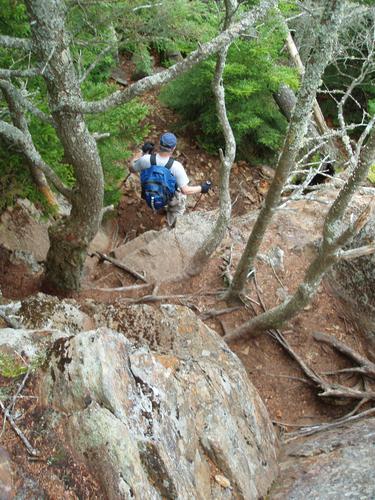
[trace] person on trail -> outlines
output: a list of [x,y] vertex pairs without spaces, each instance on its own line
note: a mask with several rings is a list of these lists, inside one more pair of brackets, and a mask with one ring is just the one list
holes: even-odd
[[155,166],[168,168],[174,179],[176,188],[173,195],[166,204],[165,208],[167,216],[167,222],[170,227],[174,227],[178,217],[184,213],[186,208],[186,195],[204,193],[208,193],[212,185],[210,181],[204,181],[201,185],[193,186],[189,186],[189,179],[183,166],[180,162],[172,158],[172,155],[175,150],[177,143],[176,136],[170,132],[166,132],[160,138],[159,152],[154,155],[154,143],[147,142],[143,145],[140,151],[135,154],[131,161],[130,172],[135,173],[140,173]]

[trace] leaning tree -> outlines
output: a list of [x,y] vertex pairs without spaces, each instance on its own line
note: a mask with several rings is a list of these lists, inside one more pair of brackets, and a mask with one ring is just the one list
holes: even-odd
[[[53,287],[62,291],[79,290],[82,272],[88,246],[99,228],[103,206],[104,181],[101,161],[94,135],[89,132],[84,116],[91,113],[101,113],[113,108],[118,107],[151,89],[166,83],[228,45],[266,15],[268,11],[278,4],[277,0],[264,0],[243,15],[240,21],[232,25],[209,42],[200,45],[183,60],[167,69],[138,81],[100,100],[88,102],[82,96],[80,79],[73,61],[71,50],[72,35],[68,31],[66,25],[67,5],[61,0],[25,0],[29,21],[31,35],[30,39],[0,36],[0,45],[10,50],[17,49],[32,54],[26,61],[33,60],[34,64],[22,69],[0,68],[0,87],[9,106],[11,120],[0,120],[0,138],[17,149],[24,157],[34,172],[43,174],[54,187],[68,199],[71,205],[70,215],[61,218],[49,228],[50,246],[46,263],[46,281]],[[67,187],[43,159],[37,149],[27,126],[26,111],[53,125],[64,150],[64,158],[73,168],[75,183],[72,188]],[[43,113],[22,93],[19,80],[41,76],[46,84],[49,104],[49,114]]]

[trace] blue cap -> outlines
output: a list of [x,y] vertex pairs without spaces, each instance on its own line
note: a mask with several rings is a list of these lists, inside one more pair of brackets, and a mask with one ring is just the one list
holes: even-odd
[[171,149],[177,146],[177,139],[175,135],[173,133],[167,132],[168,133],[164,133],[160,138],[160,144],[163,148],[164,147]]

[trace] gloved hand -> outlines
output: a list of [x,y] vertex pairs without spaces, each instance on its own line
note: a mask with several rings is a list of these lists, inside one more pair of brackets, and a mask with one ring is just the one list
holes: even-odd
[[143,154],[152,154],[154,147],[154,143],[150,142],[145,142],[142,147],[141,149]]
[[201,193],[204,194],[208,193],[208,192],[212,187],[212,182],[208,180],[201,184]]

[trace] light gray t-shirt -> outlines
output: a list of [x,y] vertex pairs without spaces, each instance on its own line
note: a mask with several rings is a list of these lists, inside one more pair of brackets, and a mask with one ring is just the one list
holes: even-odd
[[[178,188],[184,187],[189,184],[189,179],[183,166],[178,160],[174,160],[173,164],[170,170],[172,174],[176,179],[176,181]],[[146,154],[137,160],[133,162],[133,167],[134,171],[139,172],[150,167],[151,166],[150,155]],[[156,153],[156,164],[160,166],[165,166],[170,158],[168,157],[163,157]]]

